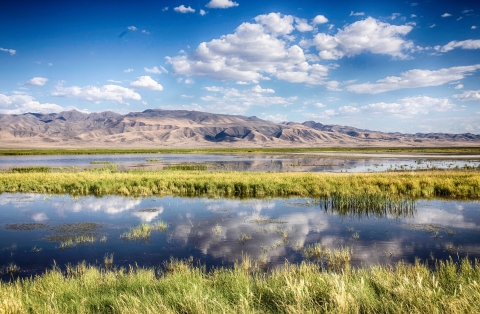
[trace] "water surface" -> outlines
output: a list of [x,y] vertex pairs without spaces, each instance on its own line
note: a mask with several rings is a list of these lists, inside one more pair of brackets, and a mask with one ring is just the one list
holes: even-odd
[[[417,257],[423,260],[434,258],[446,259],[450,256],[480,258],[480,207],[478,202],[436,201],[419,201],[406,211],[346,213],[341,214],[312,199],[231,200],[219,199],[167,197],[127,198],[116,196],[73,198],[69,196],[56,196],[33,194],[13,194],[5,193],[0,196],[0,268],[14,263],[20,267],[20,276],[27,276],[40,273],[55,263],[62,267],[69,263],[75,264],[84,260],[88,263],[102,265],[106,254],[114,254],[114,264],[119,265],[160,266],[171,257],[186,259],[191,257],[208,267],[230,265],[247,254],[269,266],[282,265],[284,261],[297,262],[304,260],[303,249],[310,244],[321,243],[330,248],[345,246],[353,248],[352,265],[392,264],[402,260],[412,264]],[[120,238],[121,234],[142,223],[153,223],[159,220],[169,223],[166,232],[153,232],[147,241],[126,241]],[[87,234],[95,238],[92,244],[80,244],[62,249],[62,241],[69,236],[77,236]],[[80,223],[94,223],[95,228],[84,231],[68,231]],[[10,275],[2,275],[6,281]]]

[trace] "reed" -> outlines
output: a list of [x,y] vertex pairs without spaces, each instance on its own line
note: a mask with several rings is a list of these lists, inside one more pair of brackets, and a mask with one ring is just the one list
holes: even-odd
[[0,192],[11,192],[55,194],[69,194],[74,196],[91,195],[101,196],[114,194],[128,196],[170,195],[179,196],[197,196],[239,198],[291,197],[295,196],[325,199],[331,199],[324,208],[346,209],[350,212],[356,208],[369,207],[389,214],[406,207],[412,208],[407,201],[398,204],[399,199],[438,198],[472,200],[480,199],[480,172],[445,171],[394,173],[344,173],[340,174],[312,173],[274,173],[238,172],[170,171],[166,170],[152,171],[135,171],[121,172],[108,170],[56,173],[0,173]]
[[130,267],[126,269],[113,267],[102,268],[81,263],[75,266],[68,265],[66,272],[56,267],[39,276],[0,283],[0,313],[242,313],[480,313],[480,264],[466,259],[459,261],[437,261],[432,268],[418,261],[412,265],[401,263],[392,266],[376,266],[359,268],[345,267],[340,271],[319,267],[317,263],[305,262],[298,264],[285,263],[283,267],[264,272],[260,263],[246,257],[232,268],[220,267],[207,272],[204,266],[193,266],[192,261],[171,260],[163,269]]

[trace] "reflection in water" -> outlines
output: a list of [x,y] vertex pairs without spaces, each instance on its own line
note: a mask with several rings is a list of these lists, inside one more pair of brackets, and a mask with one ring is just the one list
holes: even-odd
[[[97,162],[119,164],[118,170],[147,169],[145,170],[161,169],[169,165],[198,163],[207,165],[209,171],[245,171],[264,172],[269,171],[278,172],[376,172],[397,170],[398,171],[463,168],[468,169],[480,167],[480,159],[476,156],[429,156],[410,156],[379,154],[346,154],[330,155],[326,154],[320,155],[287,154],[277,155],[257,154],[253,155],[231,154],[135,154],[113,155],[84,155],[62,156],[0,156],[0,169],[10,169],[14,167],[39,166],[58,167],[73,167],[85,168],[106,166]],[[150,163],[149,160],[157,160]]]
[[[59,266],[84,260],[91,264],[102,259],[106,254],[115,254],[115,264],[122,266],[137,263],[142,266],[158,266],[171,257],[182,258],[194,257],[208,266],[229,265],[247,254],[271,266],[284,264],[285,259],[291,262],[298,262],[306,258],[302,250],[307,246],[319,243],[329,248],[351,247],[353,251],[352,261],[354,265],[384,263],[392,264],[400,260],[413,262],[416,257],[427,259],[432,255],[438,258],[446,258],[450,255],[480,257],[480,214],[478,202],[396,201],[385,199],[360,199],[353,202],[335,197],[327,200],[299,199],[251,200],[199,199],[180,198],[172,197],[125,198],[117,196],[73,198],[69,196],[49,196],[30,194],[5,194],[0,195],[0,249],[0,268],[14,261],[28,275],[40,272],[51,266],[54,259]],[[69,246],[61,243],[58,232],[58,226],[83,225],[92,221],[98,226],[83,245]],[[167,231],[163,233],[152,233],[149,242],[121,241],[120,235],[141,223],[153,224],[161,220],[168,223]],[[75,240],[86,240],[85,235],[69,231],[67,236]],[[47,226],[43,228],[28,228],[28,224],[41,223]],[[7,228],[16,223],[19,228]],[[34,254],[33,248],[42,250]],[[57,242],[46,241],[59,238]],[[64,250],[59,249],[63,244]]]

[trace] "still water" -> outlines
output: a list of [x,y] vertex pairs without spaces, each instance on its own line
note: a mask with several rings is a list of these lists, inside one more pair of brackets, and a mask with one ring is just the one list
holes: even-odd
[[39,166],[60,167],[69,167],[74,166],[82,169],[89,167],[100,167],[104,165],[92,164],[92,162],[106,162],[118,164],[118,170],[147,169],[145,170],[162,169],[166,166],[174,164],[183,164],[200,163],[208,166],[208,171],[254,171],[263,172],[270,171],[275,172],[279,171],[288,172],[376,172],[392,170],[416,170],[437,168],[441,169],[466,168],[475,168],[480,167],[480,156],[444,155],[404,155],[382,154],[336,154],[323,153],[319,154],[295,154],[273,155],[263,154],[253,155],[231,154],[118,154],[99,155],[13,156],[0,156],[0,169],[10,169],[14,167]]
[[[74,198],[70,196],[4,193],[0,195],[0,268],[5,269],[11,262],[20,267],[20,276],[28,276],[41,273],[55,263],[62,268],[69,263],[75,264],[84,260],[88,263],[102,265],[106,254],[114,254],[114,265],[160,266],[171,257],[186,259],[191,258],[209,267],[224,265],[228,266],[246,254],[263,262],[268,266],[282,265],[284,261],[297,262],[304,260],[303,247],[317,243],[321,243],[330,248],[345,246],[353,248],[352,264],[356,266],[378,264],[393,264],[400,260],[412,263],[417,257],[425,261],[435,258],[446,259],[450,256],[480,258],[480,202],[434,201],[421,200],[406,210],[398,212],[339,212],[326,208],[316,200],[303,198],[254,200],[241,200],[165,197],[127,198],[116,196]],[[154,231],[146,241],[127,241],[120,236],[141,223],[152,224],[160,220],[168,224],[166,232]],[[74,239],[83,236],[91,237],[91,243],[75,243],[65,246],[67,239]],[[9,275],[5,274],[1,278],[8,281]]]

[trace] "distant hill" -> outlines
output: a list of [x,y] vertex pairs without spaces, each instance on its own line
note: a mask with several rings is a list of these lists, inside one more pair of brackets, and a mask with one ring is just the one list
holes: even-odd
[[480,135],[470,134],[421,133],[411,134],[379,132],[338,125],[326,125],[311,121],[301,123],[276,123],[253,117],[209,113],[193,111],[148,109],[142,112],[134,112],[124,115],[108,112],[86,114],[75,110],[49,114],[29,113],[13,115],[0,114],[0,143],[3,148],[79,147],[215,147],[219,146],[230,147],[279,147],[296,146],[309,147],[322,146],[326,147],[345,146],[480,146]]

